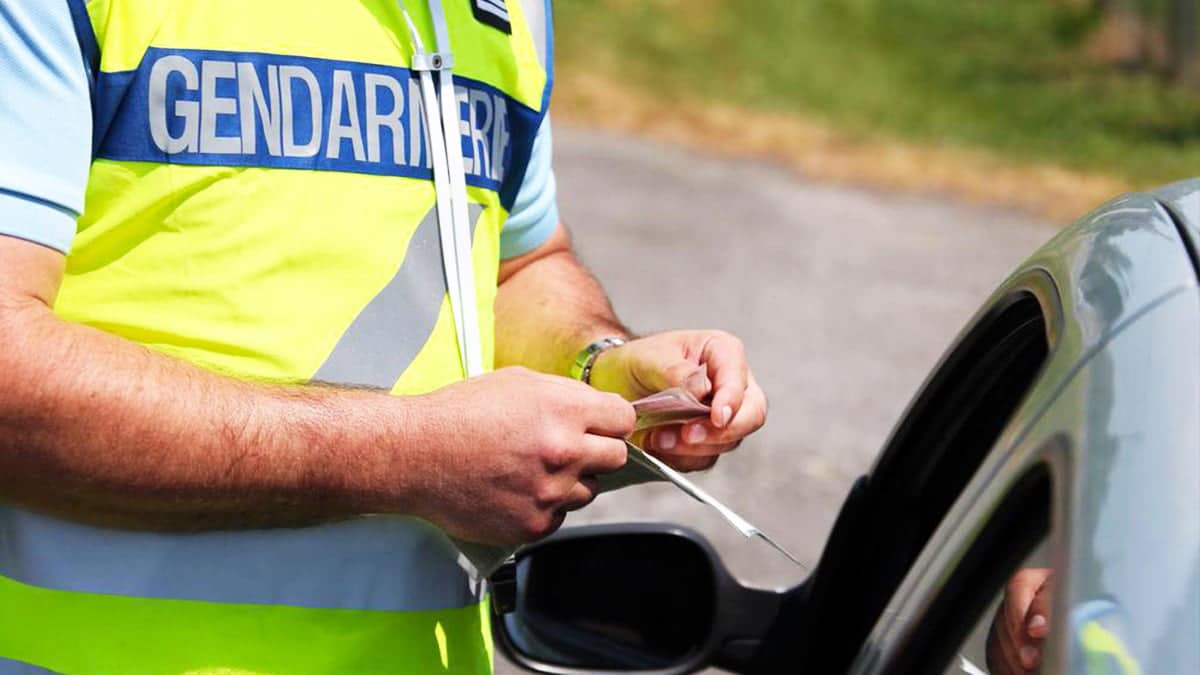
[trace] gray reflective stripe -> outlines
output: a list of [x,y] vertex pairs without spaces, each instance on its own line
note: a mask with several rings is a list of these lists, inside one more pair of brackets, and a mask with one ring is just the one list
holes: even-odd
[[544,70],[548,70],[547,57],[547,29],[546,0],[520,0],[524,15],[535,43],[540,63]]
[[304,528],[175,534],[110,530],[64,521],[0,504],[0,575],[26,584],[62,590],[139,597],[196,600],[213,602],[397,611],[459,608],[479,601],[479,593],[457,562],[458,552],[442,532],[417,518],[384,516],[368,517]]
[[[322,382],[391,389],[428,340],[437,320],[447,289],[435,207],[425,215],[411,238],[405,258],[395,276],[364,308],[349,326],[311,380]],[[484,207],[470,202],[468,206],[472,237]]]
[[[448,609],[479,602],[479,589],[459,565],[459,553],[443,533],[419,519],[379,516],[305,528],[179,534],[115,531],[64,521],[0,504],[0,575],[31,585],[63,590],[153,598],[168,598],[219,602],[394,611]],[[415,230],[402,264],[392,280],[356,317],[313,379],[390,389],[429,338],[447,292],[435,211],[429,211]],[[485,207],[470,203],[471,235]]]

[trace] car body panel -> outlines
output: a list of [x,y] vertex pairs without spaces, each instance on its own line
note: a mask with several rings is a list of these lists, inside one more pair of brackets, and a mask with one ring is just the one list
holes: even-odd
[[[851,672],[874,673],[885,669],[935,598],[949,571],[954,569],[1009,490],[1035,463],[1048,462],[1054,479],[1052,517],[1057,531],[1050,554],[1053,567],[1080,573],[1064,575],[1057,606],[1074,607],[1092,597],[1111,598],[1145,628],[1129,637],[1135,653],[1147,655],[1161,651],[1150,646],[1167,614],[1200,613],[1194,577],[1200,550],[1200,466],[1200,433],[1196,424],[1200,403],[1200,308],[1195,269],[1175,216],[1151,195],[1131,195],[1112,201],[1049,241],[1006,281],[980,313],[1015,292],[1032,291],[1046,312],[1051,351],[1044,369],[988,457],[924,549],[873,630]],[[1156,570],[1168,576],[1184,606],[1173,608],[1136,596],[1138,584],[1153,583]],[[1065,672],[1070,651],[1050,649],[1051,672]],[[1065,612],[1053,618],[1055,634],[1066,635],[1071,621]],[[1175,471],[1181,485],[1159,484],[1163,472]],[[1165,501],[1138,497],[1138,492],[1160,490]],[[1154,524],[1172,510],[1177,511],[1170,527]],[[1190,666],[1194,652],[1177,656]],[[1121,539],[1135,526],[1140,537]],[[1177,556],[1182,559],[1159,565],[1164,556]],[[1189,668],[1146,672],[1200,672]]]
[[[1113,603],[1117,631],[1144,673],[1200,673],[1200,498],[1200,379],[1200,301],[1194,293],[1181,292],[1173,295],[1117,335],[1076,377],[1070,391],[1045,416],[1056,426],[1077,428],[1080,435],[1073,444],[1080,454],[1070,520],[1069,590],[1064,607],[1079,608],[1099,599]],[[1085,672],[1081,663],[1072,662],[1070,672]]]

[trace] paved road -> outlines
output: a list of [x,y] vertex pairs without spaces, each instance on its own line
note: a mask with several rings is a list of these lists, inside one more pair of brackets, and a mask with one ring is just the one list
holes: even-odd
[[[954,336],[1008,271],[1053,234],[1055,227],[1027,216],[925,196],[902,195],[808,182],[789,172],[757,162],[718,159],[683,150],[591,131],[556,127],[556,163],[563,216],[572,227],[580,253],[607,288],[622,318],[638,332],[680,327],[720,327],[742,336],[772,408],[766,428],[697,481],[810,564],[815,562],[851,480],[866,471],[913,394]],[[688,524],[710,537],[736,577],[761,586],[796,583],[804,574],[759,542],[745,540],[715,515],[668,486],[640,486],[604,496],[566,523],[663,520]]]

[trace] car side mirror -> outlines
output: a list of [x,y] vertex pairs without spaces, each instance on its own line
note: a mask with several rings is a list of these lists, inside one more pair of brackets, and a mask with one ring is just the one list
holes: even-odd
[[729,574],[707,541],[693,531],[673,524],[594,525],[568,529],[525,549],[492,576],[492,624],[497,646],[516,664],[536,672],[557,674],[626,671],[684,674],[711,665],[735,669],[749,663],[781,605],[783,593],[744,587]]

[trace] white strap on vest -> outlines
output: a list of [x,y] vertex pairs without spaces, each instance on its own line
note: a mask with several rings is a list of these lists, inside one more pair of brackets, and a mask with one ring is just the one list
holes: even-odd
[[[451,72],[453,62],[446,19],[441,0],[427,0],[435,35],[435,52],[428,53],[414,23],[402,3],[398,0],[412,37],[414,50],[411,69],[419,73],[428,149],[432,158],[437,214],[444,270],[464,373],[469,378],[484,373],[472,254],[472,242],[460,132],[459,106]],[[433,75],[435,71],[439,74],[436,86]]]
[[[453,63],[447,26],[441,0],[427,0],[433,24],[437,51],[429,54],[402,0],[397,0],[410,31],[414,47],[412,70],[419,73],[427,139],[433,167],[437,212],[443,262],[464,372],[468,378],[483,374],[483,363],[471,250],[471,234],[467,203],[465,172],[463,163],[458,102],[451,74]],[[511,549],[455,540],[460,552],[458,563],[469,575],[476,595],[482,593],[481,586],[490,572],[512,553]],[[438,74],[437,87],[432,74],[435,70]]]

